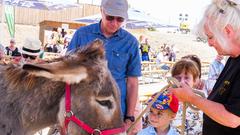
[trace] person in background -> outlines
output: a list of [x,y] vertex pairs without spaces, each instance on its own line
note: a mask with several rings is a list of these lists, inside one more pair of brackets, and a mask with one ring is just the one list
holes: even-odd
[[206,37],[210,46],[214,47],[219,55],[230,56],[223,70],[219,76],[210,94],[207,99],[205,99],[194,94],[191,87],[181,82],[181,88],[169,88],[169,90],[177,96],[180,100],[184,102],[188,102],[193,105],[200,109],[204,112],[203,121],[203,135],[239,135],[240,131],[240,82],[239,84],[240,76],[240,31],[240,0],[213,0],[211,4],[207,8],[204,15],[202,20],[199,25],[198,29],[198,33]]
[[175,62],[176,60],[176,54],[178,51],[174,44],[172,44],[170,50],[169,62],[170,61],[171,61]]
[[156,62],[159,66],[164,60],[164,56],[162,50],[158,50],[156,58]]
[[68,46],[71,40],[72,39],[66,38],[64,40],[64,44],[62,50],[61,48],[62,52],[61,50],[60,55],[64,56],[67,51]]
[[192,54],[184,56],[180,59],[187,59],[191,60],[195,62],[199,71],[199,77],[196,83],[194,84],[193,88],[195,88],[199,90],[204,90],[205,85],[205,81],[201,79],[201,75],[202,77],[201,72],[201,67],[202,67],[200,58],[196,55]]
[[[179,82],[184,83],[193,88],[198,81],[200,73],[198,67],[196,63],[190,59],[185,59],[185,58],[176,62],[173,66],[171,72],[172,77],[176,78]],[[197,135],[202,134],[202,111],[195,111],[188,107],[186,110],[186,121],[185,130],[184,134],[189,135]],[[176,120],[174,120],[172,126],[176,127],[180,127],[182,124],[183,111],[183,107],[181,103],[181,106],[177,114]]]
[[217,79],[219,76],[224,67],[225,63],[223,60],[224,60],[224,56],[220,55],[217,55],[213,62],[210,64],[209,70],[208,79],[214,80],[218,80]]
[[20,54],[19,50],[15,45],[16,41],[15,43],[15,39],[11,39],[10,42],[9,46],[8,46],[5,48],[6,52],[5,50],[6,55],[13,57],[21,55]]
[[150,61],[149,55],[150,47],[149,43],[148,42],[148,38],[145,38],[145,42],[141,43],[140,46],[141,53],[142,61]]
[[171,51],[170,47],[168,45],[165,49],[164,54],[164,58],[166,61],[170,61]]
[[208,95],[210,94],[211,90],[212,90],[215,83],[220,74],[223,69],[225,64],[224,58],[225,57],[221,55],[217,55],[213,62],[210,64],[208,77],[205,85],[206,86],[205,90],[206,88]]
[[40,56],[42,46],[41,45],[41,41],[37,39],[31,38],[26,38],[23,46],[22,47],[21,51],[22,53],[22,57],[20,61],[20,64],[31,63],[36,63],[41,61],[39,57],[39,54]]
[[140,35],[139,38],[139,44],[144,43],[145,38],[144,35]]
[[101,39],[104,43],[106,54],[106,58],[108,62],[108,67],[111,73],[118,84],[121,95],[121,107],[122,113],[126,128],[130,127],[130,126],[135,120],[134,112],[136,104],[138,97],[138,77],[141,76],[141,63],[139,53],[139,44],[137,39],[131,34],[122,28],[121,27],[128,18],[128,4],[127,0],[102,0],[100,9],[101,11],[102,18],[99,23],[93,24],[87,26],[81,27],[76,31],[68,47],[68,53],[70,53],[79,47],[83,47],[96,39]]
[[[139,132],[138,133],[137,135],[179,135],[179,133],[177,133],[176,129],[171,126],[171,123],[174,119],[175,118],[178,111],[179,104],[178,99],[172,94],[167,93],[169,92],[163,92],[152,105],[149,112],[147,116],[149,123],[151,124]],[[158,93],[155,93],[148,102],[148,103],[152,101],[153,99],[157,94]]]

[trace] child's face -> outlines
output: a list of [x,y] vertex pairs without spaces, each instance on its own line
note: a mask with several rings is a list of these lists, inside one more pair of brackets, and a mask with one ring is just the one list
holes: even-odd
[[157,128],[158,127],[165,127],[169,125],[171,121],[175,118],[175,115],[171,115],[173,114],[168,111],[170,110],[158,110],[152,107],[151,106],[149,113],[148,118],[149,116],[149,121],[152,126]]
[[193,87],[195,83],[195,81],[192,74],[188,72],[189,73],[183,72],[182,73],[174,76],[173,77],[177,79],[179,82],[184,83],[190,86],[191,87]]

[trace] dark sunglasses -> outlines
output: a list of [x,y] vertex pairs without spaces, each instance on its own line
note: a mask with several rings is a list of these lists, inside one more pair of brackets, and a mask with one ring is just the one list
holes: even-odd
[[30,55],[24,54],[22,54],[23,58],[27,59],[28,58],[32,59],[30,60],[35,60],[37,56]]
[[106,20],[111,21],[115,20],[114,19],[118,21],[116,22],[123,22],[124,20],[125,19],[121,17],[117,17],[106,15]]

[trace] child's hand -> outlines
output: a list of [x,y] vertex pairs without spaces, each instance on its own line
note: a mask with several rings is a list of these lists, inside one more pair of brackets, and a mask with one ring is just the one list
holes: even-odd
[[204,80],[200,80],[202,79],[198,80],[195,86],[193,87],[199,90],[203,90],[204,86],[205,85]]

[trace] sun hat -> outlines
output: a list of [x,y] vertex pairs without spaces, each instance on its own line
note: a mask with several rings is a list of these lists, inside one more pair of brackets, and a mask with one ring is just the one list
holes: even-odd
[[[158,110],[165,110],[170,108],[174,113],[177,113],[179,105],[179,101],[178,101],[177,97],[172,94],[171,94],[164,92],[163,92],[152,105],[152,107]],[[148,103],[152,101],[157,94],[156,92],[155,94],[153,94],[148,102]]]
[[128,19],[128,12],[127,14],[128,8],[128,4],[127,0],[102,0],[101,5],[102,9],[103,8],[107,15],[116,16],[118,16],[124,18],[125,20]]
[[22,48],[22,54],[32,55],[34,56],[38,56],[40,54],[41,46],[41,41],[37,39],[30,38],[26,38],[25,41],[25,42]]

